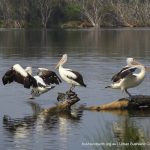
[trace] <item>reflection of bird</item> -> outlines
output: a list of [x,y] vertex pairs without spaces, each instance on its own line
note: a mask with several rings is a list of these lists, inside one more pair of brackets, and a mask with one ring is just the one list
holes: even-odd
[[[52,84],[57,84],[57,86],[60,82],[61,84],[61,81],[57,75],[56,74],[56,73],[45,68],[38,68],[38,72],[36,76],[33,77],[35,78],[37,83],[37,87],[33,87],[31,92],[32,96],[31,98],[37,97],[44,93],[45,93],[54,88],[56,86],[52,86]],[[32,74],[32,68],[30,67],[26,67],[25,71],[29,73],[31,76]]]
[[[131,99],[131,95],[127,90],[127,89],[132,88],[137,86],[144,80],[146,71],[146,67],[140,63],[138,62],[133,58],[127,58],[127,66],[125,67],[119,72],[112,77],[112,79],[113,83],[105,88],[121,89],[121,90],[126,92],[129,96]],[[134,73],[136,69],[140,70],[139,73]]]
[[56,67],[57,69],[59,66],[59,73],[63,80],[64,80],[68,83],[72,85],[70,89],[71,90],[73,90],[75,86],[82,86],[86,87],[85,82],[84,84],[83,78],[81,74],[77,72],[67,68],[63,68],[63,63],[64,65],[67,61],[67,54],[64,54],[61,59],[58,63]]
[[61,81],[57,75],[53,72],[47,69],[43,68],[39,68],[39,70],[38,75],[33,77],[32,74],[32,68],[30,67],[25,68],[27,69],[23,69],[19,64],[15,64],[14,66],[5,73],[2,79],[4,85],[10,83],[14,81],[18,83],[23,84],[25,88],[29,88],[32,87],[32,92],[31,90],[32,98],[35,98],[33,97],[38,96],[50,90],[51,89],[55,87],[50,85],[53,84],[59,84]]

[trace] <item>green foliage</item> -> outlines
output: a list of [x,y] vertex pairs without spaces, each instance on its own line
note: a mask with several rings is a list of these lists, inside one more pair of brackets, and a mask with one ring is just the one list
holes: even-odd
[[64,9],[64,14],[66,18],[66,20],[79,20],[80,18],[80,10],[79,6],[78,6],[74,4],[69,4],[71,5],[67,5]]
[[4,28],[4,26],[5,26],[3,21],[1,19],[0,22],[0,28]]

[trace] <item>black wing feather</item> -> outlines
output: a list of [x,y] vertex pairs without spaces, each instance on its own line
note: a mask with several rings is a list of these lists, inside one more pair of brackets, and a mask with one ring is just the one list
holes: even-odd
[[2,78],[2,81],[4,85],[5,85],[14,81],[14,71],[11,69],[7,71]]
[[10,69],[6,72],[2,78],[2,81],[4,85],[5,85],[14,81],[15,82],[19,83],[23,85],[24,85],[25,88],[30,88],[31,86],[36,87],[37,87],[37,83],[35,79],[34,80],[34,76],[33,78],[32,76],[28,74],[28,76],[26,77],[24,77],[19,73],[14,70],[13,69],[12,67],[11,69]]
[[137,68],[133,67],[124,67],[121,71],[114,75],[111,80],[114,82],[116,82],[125,77],[132,74]]
[[44,71],[40,71],[40,73],[38,75],[43,79],[45,83],[49,85],[52,84],[57,84],[57,85],[61,83],[61,80],[60,79],[55,72],[48,70],[42,70]]
[[83,80],[83,78],[81,74],[75,71],[69,70],[69,71],[73,73],[78,77],[76,78],[72,78],[68,76],[68,78],[69,78],[77,82],[81,85],[85,87],[86,87],[86,85]]

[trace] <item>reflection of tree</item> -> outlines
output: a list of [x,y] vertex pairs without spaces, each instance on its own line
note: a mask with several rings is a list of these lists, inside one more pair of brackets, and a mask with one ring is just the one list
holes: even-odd
[[[90,52],[106,56],[112,56],[112,54],[117,54],[117,56],[123,56],[132,55],[145,56],[145,50],[149,48],[149,44],[150,34],[141,30],[104,30],[105,29],[99,30],[93,30],[91,29],[89,30],[68,31],[62,30],[13,30],[0,32],[0,45],[1,55],[5,57],[11,57],[15,55],[26,58],[35,56],[36,57],[40,57],[44,55],[48,54],[48,56],[55,56],[59,53],[67,53],[71,52],[72,56],[75,53],[82,53],[87,55]],[[140,45],[138,44],[140,40]]]
[[[116,142],[120,143],[119,147],[122,149],[128,150],[137,149],[141,150],[144,149],[148,148],[147,145],[143,146],[144,145],[137,145],[140,144],[144,143],[146,144],[149,140],[149,129],[145,132],[143,127],[136,121],[135,117],[140,117],[140,118],[144,117],[149,117],[150,113],[150,110],[148,109],[140,110],[141,109],[137,110],[128,110],[112,111],[113,114],[124,117],[113,123],[113,125],[112,129],[113,133],[112,135],[115,137],[116,141]],[[121,143],[130,144],[128,145],[121,145]],[[137,144],[136,146],[133,144]]]
[[[113,122],[113,123],[109,121],[104,121],[105,123],[104,125],[101,121],[99,124],[101,124],[101,128],[94,129],[96,130],[96,133],[92,134],[89,134],[85,136],[86,143],[98,143],[96,145],[92,145],[92,148],[98,150],[100,149],[105,150],[148,150],[149,148],[149,142],[150,136],[149,127],[149,123],[147,124],[147,128],[145,128],[146,123],[142,124],[139,123],[139,116],[142,122],[142,116],[144,120],[145,118],[150,116],[150,110],[129,110],[131,111],[125,110],[116,110],[110,111],[111,110],[103,111],[103,112],[108,113],[108,112],[118,116],[118,121]],[[134,118],[137,117],[138,119]],[[102,144],[100,145],[99,146],[98,144]],[[101,110],[100,113],[102,113]]]
[[126,118],[124,118],[126,119],[120,122],[116,122],[113,124],[113,128],[114,134],[118,141],[119,142],[130,143],[130,142],[134,143],[138,143],[143,142],[144,138],[143,140],[144,137],[143,132],[136,124],[136,122],[134,122],[128,117]]

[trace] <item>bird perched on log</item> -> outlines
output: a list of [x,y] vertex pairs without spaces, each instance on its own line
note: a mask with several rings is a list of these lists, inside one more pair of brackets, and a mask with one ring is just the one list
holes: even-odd
[[83,80],[83,78],[81,74],[79,72],[75,71],[72,70],[67,68],[63,68],[63,66],[67,61],[67,56],[68,58],[67,54],[64,54],[56,66],[56,68],[60,69],[59,70],[59,73],[62,79],[68,83],[72,85],[71,86],[70,91],[71,91],[73,90],[75,86],[81,86],[86,87],[86,85]]
[[[129,88],[132,88],[137,86],[142,83],[143,79],[144,81],[146,71],[149,71],[149,68],[144,66],[144,65],[140,63],[133,58],[127,58],[127,66],[126,66],[119,71],[118,73],[113,76],[111,80],[113,81],[113,83],[106,87],[104,88],[120,89],[124,92],[128,94],[130,99],[132,98],[132,96],[128,91]],[[136,74],[135,70],[139,70],[138,74],[137,72]]]
[[15,82],[22,84],[26,88],[30,88],[32,89],[31,92],[32,97],[31,98],[37,97],[44,93],[49,91],[49,90],[54,88],[53,84],[57,84],[61,83],[61,81],[57,75],[56,74],[56,73],[45,68],[38,68],[38,72],[36,76],[32,76],[32,68],[27,66],[25,70],[21,65],[17,64],[15,64],[12,68],[7,71],[2,78],[3,84],[5,85],[14,81]]

